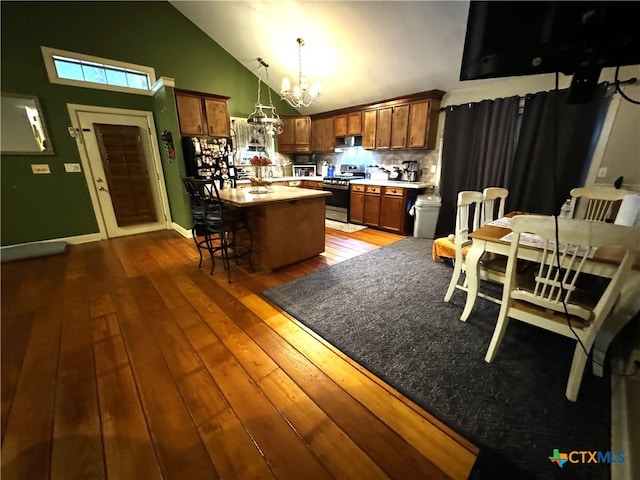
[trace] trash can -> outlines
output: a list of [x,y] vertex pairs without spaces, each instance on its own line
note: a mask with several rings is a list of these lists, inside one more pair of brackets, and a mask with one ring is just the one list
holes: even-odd
[[441,205],[441,199],[439,196],[431,195],[418,195],[416,199],[415,206],[414,238],[424,238],[433,239],[435,236],[435,232]]

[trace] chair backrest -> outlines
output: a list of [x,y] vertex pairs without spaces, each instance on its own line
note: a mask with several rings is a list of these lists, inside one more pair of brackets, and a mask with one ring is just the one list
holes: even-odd
[[[468,240],[468,234],[474,231],[479,227],[481,212],[481,206],[483,199],[483,193],[475,191],[462,191],[458,193],[456,220],[456,229],[455,233],[456,239],[456,243]],[[473,220],[470,225],[471,213]]]
[[500,187],[488,187],[483,190],[483,204],[481,224],[484,224],[502,217],[504,217],[505,201],[509,193],[508,189]]
[[575,188],[570,191],[571,197],[571,208],[572,216],[576,219],[576,206],[578,199],[583,198],[586,200],[586,205],[580,205],[580,212],[584,211],[584,215],[579,216],[585,220],[600,221],[605,221],[611,218],[611,210],[614,203],[620,200],[627,194],[632,193],[626,190],[616,189],[612,187],[590,186],[588,187],[581,187]]
[[190,200],[192,215],[195,224],[199,224],[219,222],[223,222],[223,211],[218,189],[216,185],[216,181],[211,179],[204,179],[192,177],[182,177],[184,187]]
[[[553,216],[523,215],[511,218],[511,228],[514,234],[512,239],[506,275],[512,279],[521,235],[525,233],[537,235],[541,241],[539,245],[542,249],[540,265],[532,288],[504,289],[509,298],[502,300],[508,302],[512,299],[520,300],[561,313],[565,313],[565,305],[569,314],[580,318],[598,328],[612,307],[621,288],[625,272],[631,268],[640,250],[640,228],[628,227],[599,222],[558,218],[558,238],[560,245],[556,252],[556,230]],[[597,248],[612,245],[625,251],[624,256],[606,288],[595,305],[587,306],[579,301],[578,280],[583,272],[588,259]],[[558,254],[562,269],[558,269]]]

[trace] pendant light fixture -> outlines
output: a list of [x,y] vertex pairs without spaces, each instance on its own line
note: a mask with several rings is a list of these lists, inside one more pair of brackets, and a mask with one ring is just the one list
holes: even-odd
[[297,38],[299,57],[298,84],[292,87],[288,77],[284,77],[282,81],[280,95],[281,93],[281,99],[286,101],[294,108],[308,107],[316,101],[321,94],[321,84],[317,81],[310,86],[308,79],[302,73],[302,48],[305,44],[303,38]]
[[[258,78],[257,99],[254,107],[254,111],[247,117],[247,123],[258,126],[263,126],[268,135],[273,136],[282,132],[282,128],[283,122],[277,113],[275,107],[272,102],[271,91],[268,85],[268,71],[269,65],[261,58],[256,58],[259,64],[258,73]],[[269,105],[264,105],[261,98],[262,74],[264,70],[266,81],[265,85],[268,92]]]

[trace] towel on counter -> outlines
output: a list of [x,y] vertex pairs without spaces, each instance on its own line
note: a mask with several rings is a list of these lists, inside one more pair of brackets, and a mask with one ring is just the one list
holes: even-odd
[[[455,253],[456,249],[455,244],[455,237],[452,233],[447,237],[439,238],[434,240],[432,248],[432,257],[434,261],[439,262],[443,262],[444,258],[455,259],[456,254]],[[463,257],[465,256],[470,246],[465,246],[462,250]]]

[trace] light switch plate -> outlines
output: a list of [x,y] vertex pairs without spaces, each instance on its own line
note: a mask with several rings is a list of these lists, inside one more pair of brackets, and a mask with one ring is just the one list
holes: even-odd
[[81,168],[80,164],[76,163],[64,163],[65,172],[69,173],[74,172],[81,172]]
[[50,168],[48,164],[31,164],[31,167],[33,174],[50,174]]

